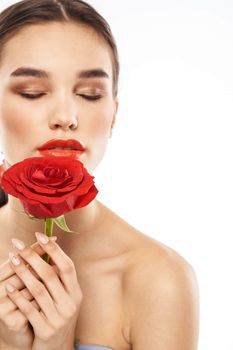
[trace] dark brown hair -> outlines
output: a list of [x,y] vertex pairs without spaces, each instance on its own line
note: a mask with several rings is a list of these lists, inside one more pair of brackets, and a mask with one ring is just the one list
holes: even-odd
[[[118,54],[116,43],[108,23],[92,6],[85,2],[80,0],[22,0],[8,7],[0,13],[0,62],[3,57],[4,44],[22,28],[27,25],[54,21],[59,22],[78,22],[92,28],[100,37],[104,39],[110,49],[113,69],[113,96],[116,97],[118,93],[119,63]],[[8,196],[0,189],[0,206],[4,205],[8,200]]]

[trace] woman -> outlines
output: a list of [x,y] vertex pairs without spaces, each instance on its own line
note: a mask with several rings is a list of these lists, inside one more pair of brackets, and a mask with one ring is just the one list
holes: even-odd
[[[192,350],[197,349],[198,325],[198,298],[196,278],[193,269],[179,254],[137,230],[96,199],[83,208],[67,213],[66,218],[69,229],[80,233],[66,233],[55,226],[56,241],[51,239],[45,244],[40,240],[41,234],[34,236],[35,232],[43,232],[42,222],[30,220],[20,213],[23,209],[18,199],[2,192],[2,205],[0,211],[1,243],[0,258],[0,337],[3,349],[46,350],[59,349],[72,349],[75,336],[80,342],[75,348],[81,350],[113,349],[118,350],[141,349]],[[0,140],[4,158],[4,170],[25,158],[41,156],[38,148],[50,140],[77,140],[85,150],[79,158],[91,174],[102,159],[115,122],[118,106],[117,92],[119,69],[117,50],[110,28],[104,19],[86,2],[75,0],[23,0],[6,9],[0,16],[0,44],[1,49],[0,74],[1,87],[0,98]],[[46,251],[52,259],[55,265],[48,265],[41,257]],[[20,264],[14,265],[15,258],[7,260],[9,251],[18,256]],[[14,291],[6,290],[6,284],[15,286]],[[54,148],[59,147],[59,143],[54,142]]]

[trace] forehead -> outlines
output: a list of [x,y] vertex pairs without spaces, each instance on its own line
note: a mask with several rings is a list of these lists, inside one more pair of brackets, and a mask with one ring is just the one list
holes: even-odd
[[6,43],[3,52],[1,66],[6,66],[11,70],[20,66],[34,66],[43,67],[52,72],[61,69],[78,71],[77,69],[83,70],[94,67],[101,68],[107,72],[110,77],[112,77],[112,71],[111,52],[106,42],[91,28],[81,24],[71,22],[69,23],[51,22],[51,23],[27,25],[9,39]]

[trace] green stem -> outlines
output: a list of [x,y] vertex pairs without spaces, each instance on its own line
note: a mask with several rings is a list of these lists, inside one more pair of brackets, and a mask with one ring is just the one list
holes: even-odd
[[75,335],[74,342],[74,347],[79,344],[79,337],[78,339]]
[[[44,234],[49,237],[53,236],[52,235],[53,229],[53,218],[45,218],[44,221],[45,222],[44,227]],[[49,262],[49,256],[46,252],[43,258],[43,260],[47,262],[48,264]]]

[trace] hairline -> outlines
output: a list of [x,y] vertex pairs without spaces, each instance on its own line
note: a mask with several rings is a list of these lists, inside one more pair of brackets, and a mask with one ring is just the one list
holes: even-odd
[[81,21],[75,20],[72,18],[63,18],[59,19],[42,21],[38,20],[38,22],[22,24],[19,28],[15,29],[4,37],[4,38],[0,40],[0,68],[1,70],[1,65],[4,59],[4,50],[8,42],[21,31],[27,27],[38,25],[46,25],[52,23],[70,24],[74,24],[88,30],[94,34],[106,48],[109,54],[112,67],[112,94],[115,99],[117,96],[114,91],[115,81],[116,79],[114,65],[115,67],[114,60],[114,56],[111,48],[109,44],[102,34],[95,28],[90,24]]

